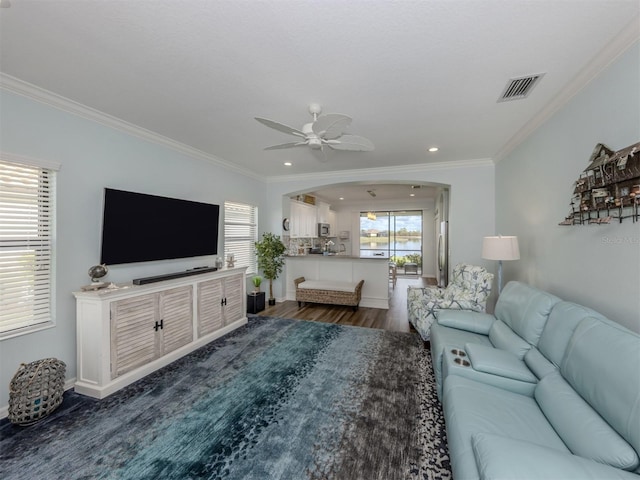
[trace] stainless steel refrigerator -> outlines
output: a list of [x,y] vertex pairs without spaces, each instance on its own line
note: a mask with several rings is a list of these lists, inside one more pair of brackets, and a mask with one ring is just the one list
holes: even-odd
[[449,242],[448,233],[448,221],[441,221],[439,224],[439,228],[437,244],[437,277],[438,286],[442,287],[446,287],[448,283],[448,240]]

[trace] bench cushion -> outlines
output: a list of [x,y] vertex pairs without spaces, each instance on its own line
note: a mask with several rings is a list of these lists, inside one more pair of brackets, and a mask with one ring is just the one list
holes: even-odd
[[348,282],[325,281],[321,280],[306,280],[298,284],[298,288],[303,289],[326,290],[346,292],[354,293],[358,283]]

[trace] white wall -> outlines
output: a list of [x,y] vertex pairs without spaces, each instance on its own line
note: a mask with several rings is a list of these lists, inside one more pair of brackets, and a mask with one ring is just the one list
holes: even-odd
[[[226,199],[256,204],[265,211],[265,183],[227,170],[207,161],[193,158],[175,151],[0,89],[2,112],[0,118],[1,152],[59,162],[62,166],[57,179],[56,297],[56,327],[27,335],[0,341],[0,407],[8,404],[8,384],[20,363],[47,357],[57,357],[67,363],[67,378],[75,377],[76,367],[75,326],[75,302],[71,292],[90,282],[87,269],[99,262],[102,198],[104,186],[224,205]],[[195,259],[154,262],[111,267],[107,281],[124,282],[140,277],[185,270],[190,267],[213,263],[213,257]],[[218,251],[222,256],[222,214]]]
[[[267,186],[267,204],[280,208],[270,208],[263,228],[278,234],[282,234],[282,196],[303,191],[312,191],[329,185],[352,182],[411,183],[437,183],[451,186],[450,195],[450,264],[451,268],[460,262],[467,262],[491,268],[493,262],[488,262],[481,258],[482,237],[495,233],[495,203],[494,166],[491,161],[479,161],[459,162],[447,165],[435,164],[397,168],[360,170],[318,175],[313,177],[293,176],[278,178],[269,178]],[[274,286],[274,295],[278,298],[284,297],[281,281],[275,281]]]
[[597,143],[603,143],[615,151],[640,141],[640,45],[636,43],[622,55],[496,167],[496,224],[500,233],[519,236],[521,261],[505,262],[505,281],[517,279],[549,291],[564,299],[585,305],[636,331],[640,331],[640,224],[627,219],[622,224],[614,222],[608,225],[557,226],[571,210],[569,204],[574,188],[573,183],[587,165],[590,156]]

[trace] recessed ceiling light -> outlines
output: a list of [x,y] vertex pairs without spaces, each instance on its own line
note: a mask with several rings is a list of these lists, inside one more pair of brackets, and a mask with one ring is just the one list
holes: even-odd
[[430,147],[428,150],[428,151],[433,153],[438,151],[440,149],[437,147]]
[[339,197],[339,200],[344,200],[344,197]]
[[416,194],[412,193],[408,195],[411,197],[415,197],[415,195]]
[[287,166],[292,166],[292,163],[290,162],[284,162],[284,165]]

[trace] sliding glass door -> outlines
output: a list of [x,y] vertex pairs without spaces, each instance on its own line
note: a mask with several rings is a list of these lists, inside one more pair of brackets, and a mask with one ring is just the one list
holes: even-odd
[[[360,257],[379,257],[388,258],[395,263],[403,271],[406,263],[415,264],[417,273],[421,270],[422,262],[422,211],[417,209],[412,211],[372,211],[360,213]],[[413,268],[410,264],[407,273],[413,273]]]

